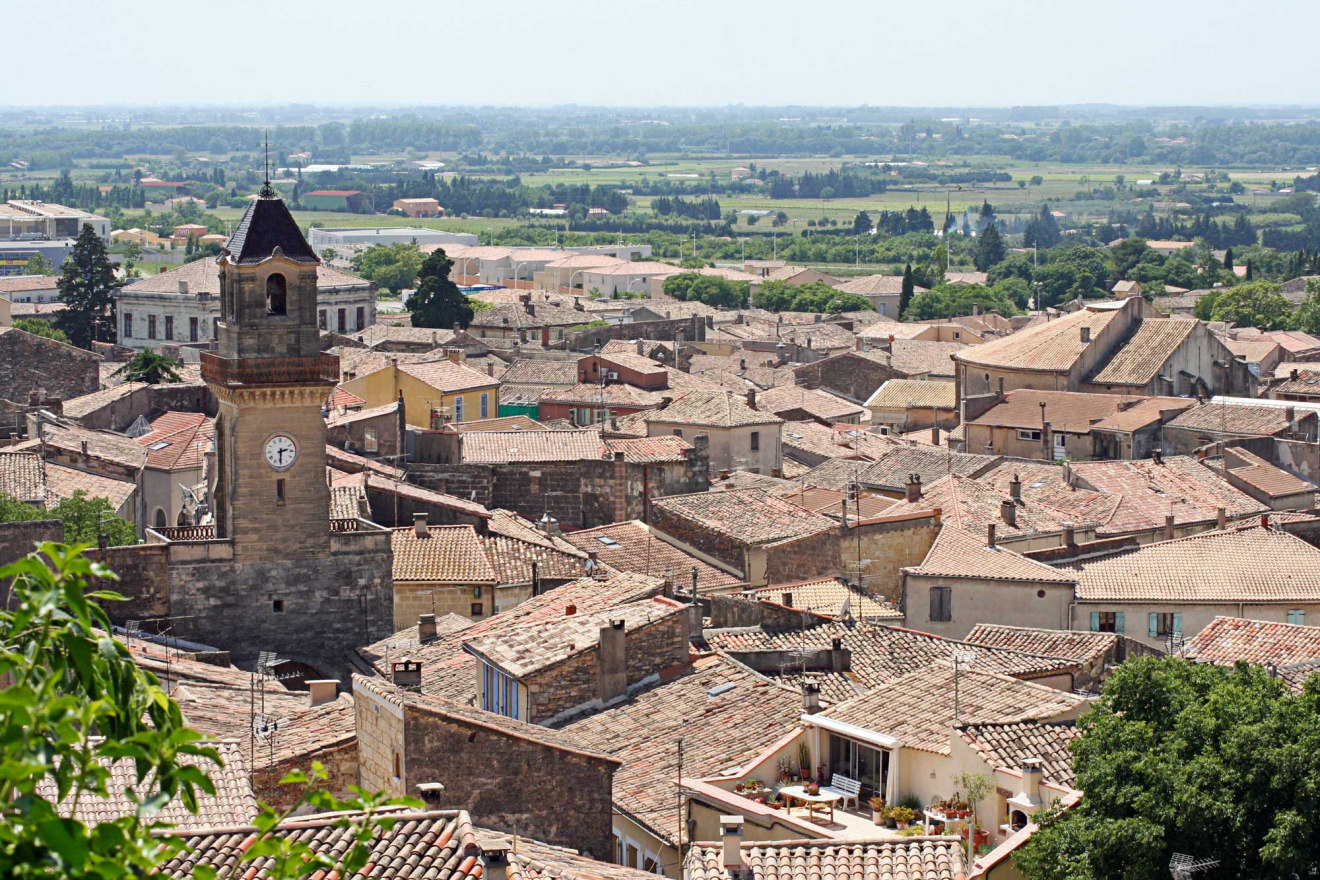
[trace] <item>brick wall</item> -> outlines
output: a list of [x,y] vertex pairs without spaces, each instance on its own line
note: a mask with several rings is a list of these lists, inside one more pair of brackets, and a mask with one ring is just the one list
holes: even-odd
[[441,782],[446,787],[429,809],[466,809],[480,825],[574,849],[590,857],[608,860],[612,854],[612,781],[617,762],[503,733],[498,728],[499,716],[492,716],[490,726],[410,705],[405,711],[407,789],[415,794],[418,783]]

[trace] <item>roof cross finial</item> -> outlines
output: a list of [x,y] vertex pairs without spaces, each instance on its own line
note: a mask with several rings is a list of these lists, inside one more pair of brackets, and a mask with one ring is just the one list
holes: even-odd
[[265,133],[264,156],[264,182],[260,192],[261,198],[273,198],[275,194],[271,186],[270,180],[269,159],[269,132],[267,128]]

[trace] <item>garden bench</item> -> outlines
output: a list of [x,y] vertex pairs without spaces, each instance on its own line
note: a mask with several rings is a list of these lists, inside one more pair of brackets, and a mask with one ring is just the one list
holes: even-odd
[[846,809],[848,799],[852,800],[856,809],[860,809],[859,802],[861,782],[837,773],[832,775],[829,785],[821,787],[821,793],[840,796]]

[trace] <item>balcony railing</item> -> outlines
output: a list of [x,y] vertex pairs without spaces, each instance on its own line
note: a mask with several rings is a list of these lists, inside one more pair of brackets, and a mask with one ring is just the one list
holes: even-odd
[[333,355],[321,354],[304,357],[260,357],[228,359],[209,352],[201,352],[202,376],[205,381],[228,386],[256,385],[322,384],[335,385],[339,379],[339,358]]
[[205,525],[199,525],[172,527],[156,527],[152,529],[170,542],[213,540],[216,538],[216,529],[214,523]]

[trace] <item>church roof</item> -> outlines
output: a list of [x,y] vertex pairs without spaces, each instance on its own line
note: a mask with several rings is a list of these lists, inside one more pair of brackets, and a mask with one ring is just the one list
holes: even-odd
[[255,264],[268,258],[277,246],[286,258],[299,263],[320,263],[319,259],[305,239],[283,200],[275,197],[253,198],[225,248],[235,264]]

